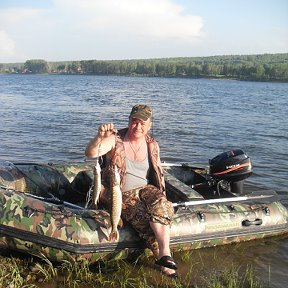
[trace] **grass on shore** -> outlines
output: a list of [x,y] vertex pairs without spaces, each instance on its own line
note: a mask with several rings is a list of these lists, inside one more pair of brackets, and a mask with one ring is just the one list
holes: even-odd
[[[53,263],[44,256],[41,260],[28,256],[23,257],[22,255],[0,256],[0,287],[15,288],[34,288],[38,287],[45,288],[72,288],[97,287],[110,288],[114,287],[129,288],[154,288],[159,287],[198,288],[202,287],[215,288],[261,288],[263,285],[254,272],[252,266],[240,267],[231,267],[224,269],[215,270],[208,275],[204,273],[196,278],[200,281],[195,281],[194,272],[198,273],[192,264],[184,273],[179,273],[179,278],[175,280],[170,279],[160,273],[154,266],[154,260],[148,255],[143,254],[134,261],[126,261],[122,260],[105,262],[100,262],[91,265],[86,261],[82,262],[68,261],[64,261],[60,263]],[[188,253],[183,253],[181,259],[183,265],[188,262],[189,258]]]

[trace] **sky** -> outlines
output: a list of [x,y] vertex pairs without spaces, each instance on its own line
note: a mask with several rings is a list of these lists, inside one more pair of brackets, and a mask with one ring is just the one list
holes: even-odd
[[24,62],[30,59],[43,59],[47,61],[111,60],[181,57],[197,57],[221,55],[245,55],[271,53],[288,53],[288,0],[0,0],[0,63],[9,63]]

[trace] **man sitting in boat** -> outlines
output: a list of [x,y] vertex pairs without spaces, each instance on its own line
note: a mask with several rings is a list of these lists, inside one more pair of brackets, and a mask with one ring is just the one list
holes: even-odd
[[[176,271],[177,265],[171,256],[170,247],[170,229],[174,212],[172,203],[167,200],[165,192],[165,184],[161,166],[159,146],[155,139],[147,133],[152,125],[152,109],[146,105],[138,104],[133,107],[130,114],[128,128],[117,131],[112,123],[104,124],[99,127],[97,135],[88,143],[85,153],[87,157],[93,158],[105,155],[109,163],[103,172],[103,182],[105,187],[109,176],[107,171],[112,171],[116,165],[121,177],[120,186],[122,193],[122,212],[121,216],[136,230],[141,238],[145,240],[146,245],[150,248],[157,259],[155,263],[161,267],[161,271],[166,275],[173,278],[177,277]],[[105,189],[99,198],[104,201],[111,200],[111,194],[110,189]]]

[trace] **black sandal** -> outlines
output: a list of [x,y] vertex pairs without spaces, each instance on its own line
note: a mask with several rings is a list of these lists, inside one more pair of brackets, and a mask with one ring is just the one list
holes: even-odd
[[178,275],[176,271],[175,273],[169,274],[162,273],[165,275],[165,276],[171,279],[175,279],[174,280],[178,278]]
[[175,270],[178,268],[177,265],[177,264],[171,256],[164,256],[162,257],[154,263],[157,265],[161,266]]

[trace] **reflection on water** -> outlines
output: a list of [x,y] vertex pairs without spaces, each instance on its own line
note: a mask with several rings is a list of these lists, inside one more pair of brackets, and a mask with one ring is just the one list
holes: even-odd
[[[160,143],[162,158],[172,161],[208,164],[208,160],[222,152],[234,148],[241,148],[251,157],[254,173],[247,181],[252,184],[280,191],[282,195],[287,195],[288,129],[287,121],[288,109],[287,97],[288,83],[262,83],[231,81],[218,81],[199,79],[179,79],[122,77],[22,75],[0,75],[0,160],[49,162],[54,160],[79,161],[84,160],[84,149],[89,140],[95,135],[99,125],[104,122],[113,122],[118,129],[126,126],[131,106],[136,103],[145,103],[153,106],[154,114],[152,131]],[[265,281],[272,287],[283,287],[288,267],[287,240],[269,240],[261,242],[195,251],[191,252],[191,263],[181,266],[184,272],[187,265],[204,270],[233,264],[253,263]]]
[[[181,263],[179,272],[184,275],[188,274],[190,270],[192,271],[191,276],[191,283],[200,283],[205,284],[205,280],[202,276],[206,274],[208,280],[212,271],[223,271],[231,267],[239,268],[240,266],[244,271],[247,266],[252,266],[256,274],[266,286],[264,287],[286,287],[287,279],[287,247],[288,249],[287,238],[283,238],[281,239],[259,240],[236,244],[215,247],[211,248],[189,251],[188,261],[183,261],[183,253],[178,253],[175,256]],[[285,255],[282,255],[284,250]]]

